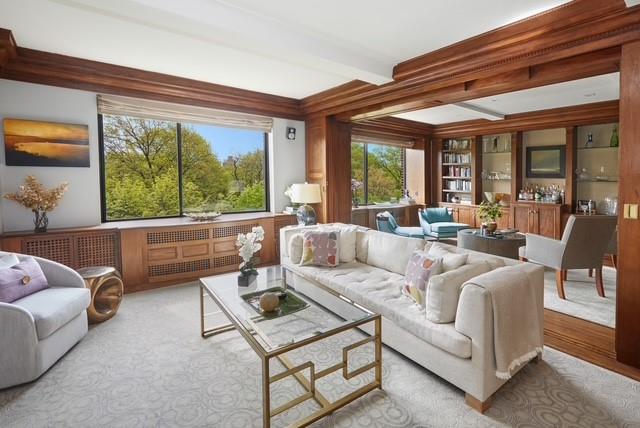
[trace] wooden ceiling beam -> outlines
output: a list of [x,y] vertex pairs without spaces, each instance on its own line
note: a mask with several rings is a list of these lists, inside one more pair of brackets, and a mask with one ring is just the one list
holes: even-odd
[[16,44],[11,31],[4,29],[0,29],[0,70],[13,59],[17,56]]
[[[640,39],[640,7],[625,8],[623,1],[578,0],[547,12],[423,56],[420,61],[400,63],[396,68],[396,81],[380,86],[361,86],[360,90],[340,96],[332,93],[330,97],[315,96],[302,99],[301,105],[306,116],[323,115],[339,115],[344,118],[350,115],[356,119],[381,116],[383,110],[389,114],[416,108],[421,99],[429,106],[432,92],[483,79],[495,79],[499,76],[514,72],[518,74],[525,70],[533,71],[527,85],[511,85],[506,81],[503,93],[547,84],[544,79],[535,80],[536,71],[543,72],[547,64],[563,64],[580,67],[575,58],[586,58],[595,51],[619,50],[620,45],[630,41]],[[588,71],[588,62],[578,71],[557,68],[558,78],[549,80],[553,83],[597,74]],[[480,46],[486,40],[490,46],[485,49]]]
[[388,105],[363,107],[337,115],[345,119],[360,120],[374,118],[437,106],[459,102],[527,89],[615,72],[620,70],[620,50],[618,46],[538,65],[505,72],[485,78],[476,79],[427,92],[406,97]]
[[619,104],[618,100],[576,106],[557,108],[524,113],[507,115],[504,120],[497,121],[481,120],[467,121],[434,126],[432,135],[437,138],[470,136],[475,135],[487,135],[517,131],[525,131],[539,129],[545,129],[601,123],[608,123],[617,122],[619,117]]
[[625,11],[626,7],[623,0],[575,0],[517,22],[516,22],[400,63],[394,67],[393,80],[413,79],[422,76],[430,80],[449,74],[468,71],[472,67],[484,67],[498,60],[504,63],[505,59],[517,56],[534,56],[537,50],[556,46],[578,38],[591,36],[617,28],[609,22],[607,27],[604,22],[598,26],[593,26],[594,21],[607,16]]

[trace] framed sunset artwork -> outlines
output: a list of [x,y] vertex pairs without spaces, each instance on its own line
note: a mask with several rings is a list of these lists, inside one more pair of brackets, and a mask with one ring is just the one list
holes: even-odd
[[43,166],[74,167],[90,167],[89,146],[89,134],[87,125],[70,124],[14,119],[4,119],[3,123],[4,129],[5,163],[9,166]]

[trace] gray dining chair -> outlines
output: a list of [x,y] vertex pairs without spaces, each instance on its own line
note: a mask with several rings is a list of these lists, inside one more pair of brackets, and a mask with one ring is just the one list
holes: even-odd
[[565,299],[564,283],[569,269],[593,269],[595,272],[596,288],[599,296],[605,297],[602,275],[603,258],[609,246],[617,224],[617,217],[601,215],[587,216],[578,216],[572,215],[568,220],[561,241],[533,234],[526,234],[526,246],[519,248],[519,255],[521,260],[528,261],[546,266],[556,270],[556,282],[558,295],[561,299]]

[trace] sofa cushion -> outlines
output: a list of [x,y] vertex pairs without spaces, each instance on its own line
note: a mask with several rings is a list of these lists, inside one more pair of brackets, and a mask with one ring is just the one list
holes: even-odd
[[294,263],[299,264],[302,258],[304,237],[302,233],[298,233],[291,236],[288,245],[287,253],[290,259]]
[[505,266],[505,261],[498,257],[476,253],[471,252],[468,254],[467,263],[470,264],[474,264],[479,263],[486,262],[490,265],[492,269],[494,269]]
[[376,233],[374,230],[358,230],[356,234],[356,261],[363,263],[367,263],[368,253],[368,243],[370,236]]
[[369,309],[382,315],[398,326],[405,329],[415,336],[441,349],[461,358],[471,358],[471,339],[455,330],[454,323],[446,324],[437,324],[426,320],[424,310],[419,307],[409,298],[401,293],[401,287],[404,281],[403,275],[365,264],[356,262],[347,264],[342,264],[335,268],[330,268],[311,266],[300,267],[294,265],[293,270],[307,278],[317,281],[351,299]]
[[439,257],[443,259],[443,269],[445,272],[454,270],[462,266],[466,263],[468,258],[468,254],[464,253],[458,253],[452,252],[438,243],[435,243],[430,246],[428,253],[433,259]]
[[404,280],[404,284],[402,290],[404,294],[410,297],[420,306],[424,308],[426,295],[427,285],[431,277],[438,274],[442,271],[442,258],[432,258],[426,253],[422,251],[416,251],[411,256],[407,265]]
[[304,233],[303,238],[304,239],[302,257],[300,261],[300,265],[316,265],[333,267],[339,265],[339,238],[340,232],[335,229],[330,231],[309,231]]
[[33,317],[35,322],[37,334],[39,339],[43,339],[49,336],[74,318],[88,307],[91,299],[89,290],[84,288],[66,287],[52,287],[13,302],[13,304],[21,307],[28,311]]
[[439,222],[441,223],[430,224],[431,231],[439,234],[450,233],[457,233],[457,231],[461,229],[468,228],[467,224],[452,222]]
[[418,239],[403,237],[392,234],[381,232],[375,232],[368,237],[367,256],[366,263],[372,266],[377,267],[402,275],[405,273],[407,264],[411,256],[415,250],[422,250],[425,241]]
[[10,267],[0,269],[0,302],[10,303],[32,294],[48,288],[48,282],[38,262],[32,257],[26,257],[20,262]]
[[465,265],[456,269],[433,276],[429,282],[426,294],[426,316],[428,320],[437,323],[454,323],[462,284],[466,281],[491,270],[491,266],[486,262],[481,263]]

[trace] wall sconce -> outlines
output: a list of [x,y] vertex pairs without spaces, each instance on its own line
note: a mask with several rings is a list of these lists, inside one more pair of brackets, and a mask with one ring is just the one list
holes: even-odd
[[292,141],[295,140],[296,136],[296,128],[292,127],[287,127],[286,130],[286,137],[287,139]]

